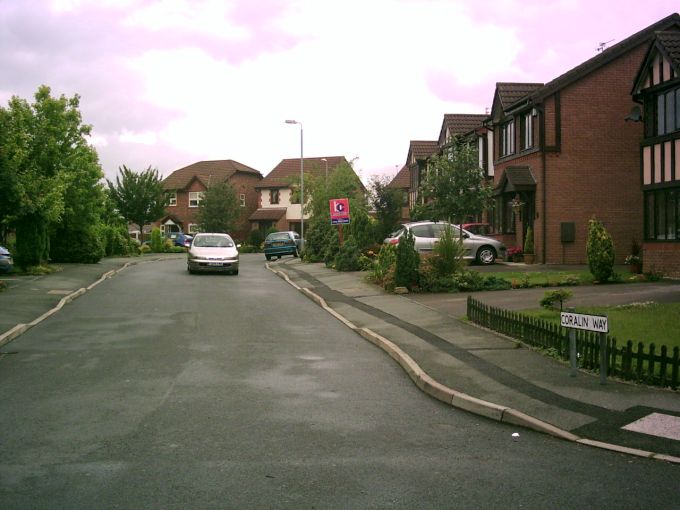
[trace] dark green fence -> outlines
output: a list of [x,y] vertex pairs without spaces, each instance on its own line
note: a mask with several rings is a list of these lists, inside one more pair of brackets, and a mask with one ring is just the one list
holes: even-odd
[[[680,384],[680,348],[674,347],[671,354],[665,345],[658,349],[652,342],[646,350],[642,341],[636,345],[630,340],[624,345],[619,347],[614,337],[607,336],[607,352],[608,374],[627,380],[632,380],[650,385],[669,387],[676,390]],[[549,349],[563,359],[569,360],[569,330],[559,325],[511,311],[489,306],[468,296],[467,305],[467,317],[473,322],[487,328],[520,340],[527,344],[545,349]],[[600,348],[599,333],[575,329],[578,363],[581,368],[599,371],[599,354]]]

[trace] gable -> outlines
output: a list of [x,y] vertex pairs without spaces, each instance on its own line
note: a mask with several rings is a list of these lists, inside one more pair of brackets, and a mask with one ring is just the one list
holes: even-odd
[[650,47],[638,73],[635,79],[632,92],[632,96],[637,96],[644,90],[670,81],[677,80],[680,76],[680,31],[667,31],[663,32],[657,32],[655,41]]

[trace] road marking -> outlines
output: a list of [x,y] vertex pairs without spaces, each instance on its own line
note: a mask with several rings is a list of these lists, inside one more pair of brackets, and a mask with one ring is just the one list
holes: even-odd
[[622,428],[626,430],[667,438],[680,441],[680,417],[658,413],[653,413],[623,427]]

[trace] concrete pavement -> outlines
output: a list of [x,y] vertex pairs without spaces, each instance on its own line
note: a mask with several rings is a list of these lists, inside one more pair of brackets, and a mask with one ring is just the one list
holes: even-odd
[[[428,394],[451,405],[492,419],[535,429],[572,441],[646,457],[680,463],[680,393],[609,380],[607,385],[601,386],[597,375],[581,371],[576,378],[570,378],[568,366],[525,347],[517,342],[459,320],[464,295],[432,294],[396,296],[364,281],[364,273],[342,273],[328,269],[322,264],[306,264],[295,258],[285,258],[268,264],[270,268],[362,336],[384,350],[402,366],[417,385]],[[9,288],[0,293],[0,346],[6,344],[74,299],[131,264],[150,262],[178,256],[170,254],[140,258],[108,258],[95,265],[64,264],[59,272],[39,277],[7,275],[3,277]],[[597,298],[602,302],[622,300],[636,301],[636,291],[652,299],[657,295],[668,301],[680,295],[680,283],[663,282],[656,285],[634,284],[635,292],[616,286],[575,288],[585,296],[609,289],[611,296]],[[487,293],[479,296],[484,302],[491,299],[511,302],[518,307],[522,300],[537,302],[531,289]],[[0,356],[12,350],[11,346],[0,347]]]
[[[419,387],[430,395],[451,405],[494,419],[539,430],[571,441],[637,455],[680,463],[680,392],[639,386],[610,379],[606,385],[600,385],[599,376],[581,370],[576,378],[569,377],[569,367],[561,362],[547,357],[515,341],[457,319],[466,296],[453,294],[394,295],[364,281],[364,273],[342,273],[328,269],[322,264],[307,264],[291,257],[269,264],[270,269],[280,275],[358,333],[384,350],[400,364]],[[538,302],[531,290],[515,290],[504,292],[488,292],[476,297],[484,301],[484,295],[511,300],[518,306],[531,307]],[[599,292],[605,287],[614,297],[600,299],[617,302],[628,295],[628,302],[636,300],[634,291],[622,292],[622,286],[579,287],[579,293]],[[655,287],[659,295],[680,295],[680,285],[664,282]],[[638,287],[637,291],[654,296],[651,287]]]

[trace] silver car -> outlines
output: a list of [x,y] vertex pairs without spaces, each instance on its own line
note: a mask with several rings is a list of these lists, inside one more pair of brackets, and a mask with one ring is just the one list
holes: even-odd
[[233,240],[229,235],[221,233],[200,233],[195,235],[187,253],[187,269],[189,273],[204,271],[213,271],[226,272],[237,275],[239,271],[239,254],[237,246]]
[[[461,232],[457,226],[444,222],[422,221],[402,224],[400,228],[383,241],[387,244],[398,244],[408,229],[414,236],[416,250],[420,252],[431,252],[447,227],[451,227],[454,237],[459,237]],[[492,238],[473,234],[463,229],[462,231],[464,254],[464,259],[471,260],[483,265],[493,264],[497,258],[505,259],[506,247],[502,242]]]

